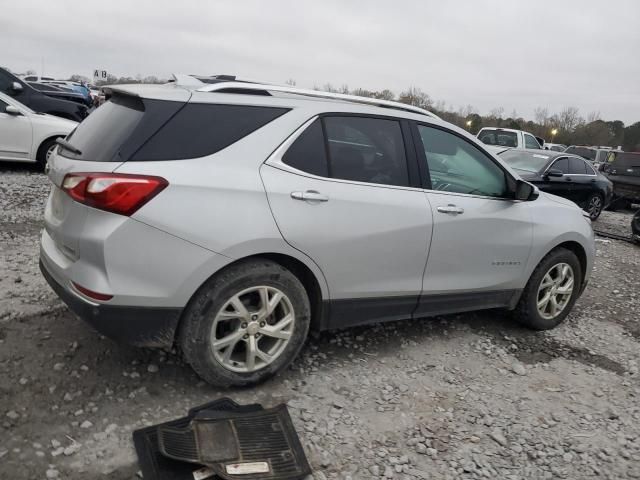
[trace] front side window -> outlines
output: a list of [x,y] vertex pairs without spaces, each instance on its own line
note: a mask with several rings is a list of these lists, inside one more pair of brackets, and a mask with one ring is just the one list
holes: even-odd
[[349,116],[323,117],[327,141],[329,157],[329,174],[332,178],[387,185],[409,186],[407,163],[404,144],[400,123],[394,120]]
[[441,129],[419,125],[418,129],[423,144],[431,179],[432,189],[435,190],[494,197],[508,197],[508,191],[505,172],[485,154],[476,147],[462,138]]
[[569,167],[569,163],[568,158],[564,157],[559,159],[554,162],[551,168],[557,170],[561,171],[564,174],[569,174],[570,172]]
[[525,148],[530,149],[540,149],[540,146],[538,142],[533,136],[526,134],[524,136],[525,144]]

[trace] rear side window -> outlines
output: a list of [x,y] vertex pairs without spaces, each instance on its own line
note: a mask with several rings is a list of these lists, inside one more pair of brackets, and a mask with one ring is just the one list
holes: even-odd
[[328,165],[321,119],[317,119],[294,141],[282,158],[283,163],[302,171],[312,174],[325,177],[329,176],[328,171]]
[[583,160],[576,158],[569,158],[569,170],[571,174],[581,174],[583,175],[589,173],[586,168],[585,162]]
[[394,120],[349,116],[337,116],[323,118],[326,134],[329,153],[329,173],[332,178],[379,184],[402,186],[409,186],[407,163],[403,138],[400,123]]
[[146,161],[197,158],[215,153],[225,148],[284,114],[289,109],[254,106],[210,104],[187,104],[149,139],[132,157],[133,161]]

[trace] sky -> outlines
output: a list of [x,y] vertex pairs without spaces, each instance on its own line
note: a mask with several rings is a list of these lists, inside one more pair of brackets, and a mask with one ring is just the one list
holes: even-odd
[[116,76],[154,75],[166,78],[172,73],[234,74],[241,78],[279,83],[294,79],[299,87],[310,88],[328,83],[372,90],[392,89],[396,94],[412,85],[455,108],[470,105],[483,115],[500,106],[508,116],[514,109],[519,116],[532,120],[535,107],[545,107],[551,114],[571,105],[579,108],[582,117],[597,111],[604,120],[620,119],[628,124],[640,121],[640,0],[385,0],[179,0],[111,0],[107,2],[83,2],[63,0],[0,0],[0,64],[18,73],[30,69],[61,78],[75,73],[91,76],[94,69],[103,69]]

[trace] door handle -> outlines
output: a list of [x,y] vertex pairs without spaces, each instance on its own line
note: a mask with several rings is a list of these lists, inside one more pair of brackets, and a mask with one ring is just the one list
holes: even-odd
[[329,197],[320,193],[320,192],[313,190],[308,190],[304,192],[298,191],[291,192],[290,197],[296,200],[300,200],[310,202],[327,202],[329,199]]
[[446,206],[439,206],[437,207],[437,211],[441,213],[452,214],[460,214],[464,213],[464,209],[453,204],[450,204]]

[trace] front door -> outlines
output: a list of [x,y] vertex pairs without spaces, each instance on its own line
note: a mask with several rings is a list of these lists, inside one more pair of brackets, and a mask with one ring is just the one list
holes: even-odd
[[411,317],[422,288],[422,281],[431,235],[432,214],[426,197],[421,188],[411,187],[404,137],[400,120],[336,115],[314,119],[299,136],[295,135],[279,148],[260,171],[275,219],[285,240],[312,259],[326,276],[331,298],[331,327]]
[[523,273],[531,250],[533,229],[528,203],[509,199],[507,174],[497,162],[461,135],[443,128],[422,124],[417,126],[416,135],[424,167],[426,193],[433,212],[433,233],[431,247],[423,284],[423,292],[417,314],[441,313],[507,305],[516,290],[523,288]]
[[31,122],[27,116],[6,113],[7,103],[0,100],[0,159],[17,161],[26,160],[32,157],[31,153],[32,143],[32,127]]

